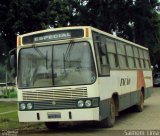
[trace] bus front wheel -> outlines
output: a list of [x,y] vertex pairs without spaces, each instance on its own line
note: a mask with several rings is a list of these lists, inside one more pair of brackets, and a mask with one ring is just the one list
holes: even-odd
[[57,122],[45,122],[45,126],[49,129],[52,130],[53,129],[57,129],[59,127],[59,123]]
[[116,110],[115,103],[112,97],[110,100],[110,115],[105,119],[101,121],[101,126],[106,128],[110,128],[114,126],[115,122]]

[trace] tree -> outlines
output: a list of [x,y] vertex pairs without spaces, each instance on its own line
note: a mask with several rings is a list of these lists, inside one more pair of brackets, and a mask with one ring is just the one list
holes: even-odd
[[67,0],[50,0],[47,10],[46,9],[47,15],[47,20],[48,20],[47,22],[48,26],[55,27],[60,27],[69,25],[70,19],[72,15],[72,11],[70,11],[70,9],[69,4]]
[[8,44],[9,48],[14,48],[16,44],[16,38],[17,34],[23,34],[29,32],[35,31],[48,28],[52,26],[52,27],[65,26],[68,24],[69,20],[69,16],[68,16],[70,12],[67,4],[68,4],[67,0],[7,0],[5,0],[0,1],[0,32],[4,40],[7,41],[7,46]]
[[29,32],[35,31],[52,27],[58,27],[72,25],[72,26],[79,25],[89,25],[100,29],[110,33],[115,32],[119,36],[129,40],[134,41],[139,44],[141,44],[150,49],[152,58],[154,58],[154,55],[157,50],[160,50],[159,43],[159,36],[160,38],[159,29],[159,19],[156,12],[154,10],[157,0],[98,0],[100,1],[92,0],[0,0],[0,33],[2,38],[8,47],[8,49],[14,48],[16,45],[16,38],[17,34],[23,34]]
[[160,40],[159,42],[160,35],[159,30],[160,32],[160,20],[158,19],[158,15],[155,11],[154,9],[157,2],[157,0],[148,1],[146,0],[136,0],[133,11],[134,14],[133,15],[134,29],[136,42],[145,46],[146,47],[148,47],[150,51],[152,62],[152,64],[156,63],[156,60],[154,59],[156,54],[155,55],[157,48],[158,50],[160,49],[159,44],[160,46]]
[[93,0],[70,0],[72,3],[72,9],[74,12],[73,18],[74,18],[71,22],[72,25],[90,25],[105,31],[111,33],[115,31],[117,35],[128,40],[135,42],[149,48],[151,56],[152,63],[153,63],[157,62],[154,59],[156,50],[160,50],[160,46],[159,48],[160,42],[160,25],[160,21],[158,18],[157,14],[154,9],[156,4],[157,4],[157,0],[103,0],[97,1]]
[[0,12],[2,16],[1,15],[0,21],[1,19],[0,26],[1,30],[0,30],[3,37],[6,41],[8,41],[7,45],[11,48],[15,47],[16,43],[16,38],[17,34],[20,34],[33,31],[38,30],[43,28],[46,22],[46,15],[45,10],[46,12],[46,7],[48,7],[48,1],[46,0],[11,0],[7,1],[1,1],[0,4]]
[[0,63],[3,64],[5,63],[5,60],[7,56],[7,46],[3,38],[0,36],[0,56],[1,60],[0,58]]
[[71,22],[72,25],[89,25],[103,30],[108,32],[112,32],[110,31],[115,28],[116,24],[116,20],[114,12],[114,8],[112,4],[112,2],[110,2],[107,0],[93,1],[95,0],[81,0],[75,1],[77,0],[71,0],[73,8],[72,6],[72,8],[74,12],[73,16],[73,20]]

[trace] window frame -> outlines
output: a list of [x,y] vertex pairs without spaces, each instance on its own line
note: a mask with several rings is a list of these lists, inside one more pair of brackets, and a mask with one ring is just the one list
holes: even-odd
[[[98,72],[98,76],[110,76],[110,67],[108,57],[106,46],[106,36],[97,32],[93,31],[92,30],[92,35],[95,52],[95,56],[97,65]],[[102,69],[104,67],[105,70],[106,68],[106,72],[108,69],[108,72],[105,73]],[[106,60],[106,64],[103,63],[104,60]],[[102,48],[103,46],[104,50],[102,52]],[[101,58],[103,57],[106,59]],[[99,45],[96,44],[98,43]]]
[[[105,56],[106,54],[107,65],[109,65],[109,69],[112,70],[117,70],[115,69],[124,70],[136,70],[140,69],[145,70],[149,70],[151,69],[150,65],[150,61],[149,54],[148,50],[139,46],[137,46],[133,43],[121,40],[122,39],[115,38],[111,36],[92,30],[93,43],[95,44],[95,40],[93,35],[95,34],[99,35],[99,40],[101,40],[101,37],[105,37],[103,39],[106,43],[106,47],[103,51],[105,50],[106,51]],[[94,47],[95,51],[95,55],[97,63],[98,75],[100,76],[104,76],[104,75],[100,73],[103,72],[99,69],[101,69],[100,54],[96,52],[96,47]],[[114,45],[114,50],[112,47],[110,51],[107,45],[111,46],[113,45],[109,45],[110,43]],[[133,53],[129,54],[128,51],[127,46],[129,46],[130,50]],[[118,49],[119,45],[121,45],[123,49]],[[101,42],[99,42],[100,45],[98,46],[101,46]],[[123,50],[122,52],[120,51]],[[147,57],[149,58],[144,58]],[[111,61],[113,60],[114,62]]]

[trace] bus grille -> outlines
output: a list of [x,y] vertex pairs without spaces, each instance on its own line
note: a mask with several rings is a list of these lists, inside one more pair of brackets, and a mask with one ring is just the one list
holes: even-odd
[[23,94],[23,100],[26,101],[44,101],[53,100],[51,101],[56,100],[63,100],[61,99],[65,100],[69,99],[70,100],[81,98],[87,98],[87,89],[86,87],[82,87],[80,88],[73,88],[75,89],[71,88],[57,89],[40,90],[30,91],[23,91],[22,96]]
[[76,108],[77,106],[77,100],[67,100],[61,99],[63,100],[49,101],[35,101],[34,104],[34,110],[48,110],[53,109],[51,110],[56,109],[65,109]]
[[23,100],[26,101],[32,101],[34,105],[33,108],[34,106],[33,110],[38,110],[61,109],[65,109],[76,108],[77,106],[77,99],[82,98],[87,98],[87,88],[85,87],[80,87],[82,88],[77,88],[71,89],[73,88],[56,89],[43,90],[27,91],[23,91]]

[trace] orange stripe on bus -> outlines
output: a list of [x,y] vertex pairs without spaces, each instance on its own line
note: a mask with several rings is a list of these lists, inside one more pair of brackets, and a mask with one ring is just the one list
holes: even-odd
[[144,75],[142,70],[138,70],[137,73],[137,90],[141,90],[142,87],[145,87]]

